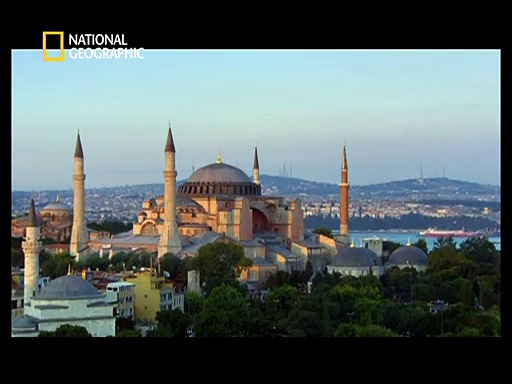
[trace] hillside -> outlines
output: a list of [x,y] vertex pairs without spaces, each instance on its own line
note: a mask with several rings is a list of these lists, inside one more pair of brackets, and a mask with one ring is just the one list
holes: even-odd
[[[350,198],[356,200],[414,200],[421,201],[434,200],[465,201],[487,201],[500,202],[500,187],[443,178],[430,178],[426,179],[414,179],[395,181],[385,183],[357,186],[359,185],[350,185]],[[260,176],[263,194],[268,195],[279,195],[287,197],[300,197],[305,201],[323,199],[339,200],[339,186],[335,184],[316,182],[294,178],[268,175],[264,174]],[[93,194],[106,195],[111,194],[125,198],[136,197],[150,197],[164,194],[163,184],[131,185],[106,188],[87,188],[87,194]],[[63,190],[41,191],[40,195],[46,195],[51,201],[58,194],[63,198],[73,196],[73,190]],[[32,192],[20,191],[12,191],[13,206],[17,200],[29,198]],[[179,180],[176,185],[182,184],[185,180]]]
[[[444,178],[430,178],[426,179],[410,179],[370,185],[350,185],[350,199],[375,200],[381,199],[414,200],[475,200],[500,201],[500,187]],[[262,189],[267,193],[272,193],[295,196],[331,198],[339,201],[339,186],[335,184],[313,182],[294,178],[286,178],[278,176],[261,175]]]

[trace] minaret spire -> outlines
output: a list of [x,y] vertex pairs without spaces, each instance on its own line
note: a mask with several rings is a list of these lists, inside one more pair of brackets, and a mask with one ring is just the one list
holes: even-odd
[[216,162],[217,164],[221,164],[222,162],[222,157],[220,149],[218,155]]
[[24,309],[31,305],[31,300],[38,290],[39,270],[39,255],[42,247],[42,243],[40,240],[40,229],[38,225],[35,209],[34,197],[32,196],[29,209],[28,222],[26,229],[26,235],[22,243],[22,247],[24,255]]
[[167,139],[165,148],[165,152],[171,152],[175,153],[176,152],[171,128],[171,124],[169,120],[169,127]]
[[254,183],[260,185],[259,172],[259,162],[257,149],[257,145],[256,143],[254,155],[253,172],[253,179]]
[[349,234],[348,225],[349,197],[348,192],[349,188],[348,177],[348,170],[346,150],[346,140],[343,147],[342,169],[341,172],[341,181],[339,185],[340,189],[340,237],[342,242],[347,242]]
[[28,215],[28,222],[27,226],[30,227],[36,227],[38,226],[36,213],[35,210],[35,205],[33,195],[30,202],[30,205]]
[[78,130],[74,156],[76,158],[82,158],[84,157],[83,152],[80,135],[79,130]]
[[164,221],[160,235],[158,250],[158,259],[167,254],[179,255],[182,249],[176,218],[176,180],[177,174],[175,164],[175,146],[169,121],[169,127],[165,149],[165,168],[163,173],[164,177]]
[[85,186],[84,159],[83,150],[81,142],[80,134],[78,131],[74,157],[74,171],[73,178],[74,190],[73,213],[73,223],[70,244],[70,254],[76,257],[76,261],[80,260],[80,255],[85,252],[88,245],[88,234],[85,222]]

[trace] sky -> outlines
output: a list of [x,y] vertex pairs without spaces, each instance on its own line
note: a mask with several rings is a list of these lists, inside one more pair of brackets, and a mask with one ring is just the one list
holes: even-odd
[[175,143],[178,180],[188,178],[193,170],[215,162],[220,150],[223,162],[237,166],[252,176],[254,146],[258,146],[260,174],[280,175],[284,164],[293,177],[331,183],[339,183],[343,146],[346,142],[350,184],[363,185],[421,177],[440,177],[496,185],[500,183],[500,50],[189,50],[145,51],[143,60],[66,60],[62,62],[43,62],[41,50],[12,50],[12,190],[72,189],[73,157],[77,131],[81,135],[85,161],[86,187],[90,188],[163,182],[164,149],[170,120]]

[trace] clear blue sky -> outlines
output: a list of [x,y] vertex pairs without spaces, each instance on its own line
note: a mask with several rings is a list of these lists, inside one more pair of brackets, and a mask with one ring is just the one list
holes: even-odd
[[278,175],[284,163],[291,165],[293,177],[339,183],[342,147],[346,139],[350,184],[358,185],[419,177],[422,161],[424,178],[445,175],[450,178],[496,185],[500,183],[500,51],[146,51],[144,60],[66,60],[62,62],[43,62],[39,51],[12,51],[12,189],[31,190],[71,188],[76,134],[79,127],[85,156],[86,188],[163,182],[164,150],[169,118],[174,132],[178,180],[188,177],[195,168],[214,162],[220,149],[224,162],[239,166],[251,176],[254,146],[258,144],[260,173]]

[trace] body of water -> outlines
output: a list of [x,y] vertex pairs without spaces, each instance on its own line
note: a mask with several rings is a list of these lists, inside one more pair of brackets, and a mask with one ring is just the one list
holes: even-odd
[[[411,243],[415,243],[418,239],[422,238],[426,240],[429,251],[433,248],[436,238],[420,236],[417,232],[381,231],[350,231],[350,235],[356,246],[359,247],[361,239],[364,239],[376,237],[387,240],[406,245],[409,239]],[[495,246],[497,250],[500,250],[500,236],[493,236],[488,238]],[[458,245],[467,239],[462,237],[460,238],[453,238],[456,244]],[[333,231],[336,235],[339,231]]]

